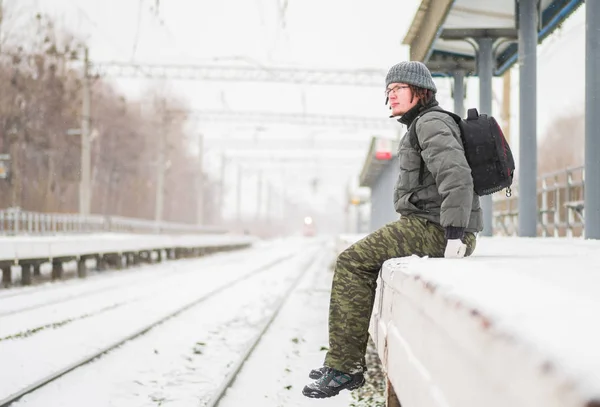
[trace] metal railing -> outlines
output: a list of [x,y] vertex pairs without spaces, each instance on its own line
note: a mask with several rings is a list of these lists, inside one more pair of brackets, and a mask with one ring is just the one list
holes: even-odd
[[217,234],[226,233],[224,229],[212,226],[200,226],[192,224],[153,221],[115,216],[92,215],[86,216],[75,214],[44,213],[24,211],[18,208],[0,209],[0,235],[8,235],[29,234],[33,235],[71,233],[88,233],[111,232],[134,233],[159,233],[180,234],[184,233],[203,234]]
[[[538,218],[538,235],[546,237],[551,236],[557,237],[562,236],[571,237],[583,235],[584,223],[584,167],[580,166],[538,176],[538,192],[537,196]],[[494,212],[494,227],[495,233],[510,236],[518,235],[518,185],[514,185],[512,189],[513,193],[510,198],[500,193],[494,196],[493,202]]]

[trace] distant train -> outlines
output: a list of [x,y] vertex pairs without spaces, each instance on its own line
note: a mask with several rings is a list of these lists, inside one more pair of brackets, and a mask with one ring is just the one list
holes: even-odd
[[311,237],[316,235],[316,228],[315,223],[312,217],[308,216],[307,215],[304,219],[303,231],[303,235],[307,237]]

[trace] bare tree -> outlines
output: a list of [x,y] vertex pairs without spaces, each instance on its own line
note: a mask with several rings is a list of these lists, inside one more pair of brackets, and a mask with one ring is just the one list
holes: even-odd
[[585,122],[583,114],[575,114],[556,118],[553,123],[550,129],[540,141],[538,149],[538,172],[541,174],[562,170],[568,167],[573,167],[583,165],[584,161]]
[[[78,192],[81,169],[81,140],[70,131],[79,128],[81,121],[81,59],[85,44],[55,26],[51,19],[42,15],[26,15],[27,11],[22,11],[25,15],[13,20],[13,32],[19,32],[19,42],[4,41],[0,50],[0,153],[10,153],[12,174],[9,180],[0,180],[0,207],[18,206],[24,209],[48,212],[76,212],[78,208]],[[159,136],[165,136],[164,155],[168,167],[165,171],[165,201],[164,220],[194,222],[196,217],[197,197],[194,191],[197,172],[196,158],[189,154],[190,144],[185,129],[186,107],[182,100],[168,93],[166,87],[150,89],[142,100],[164,100],[161,106],[128,100],[103,78],[93,78],[91,123],[92,130],[92,213],[153,219],[156,202],[156,179],[157,152]],[[205,188],[210,190],[214,185],[206,178]],[[214,206],[207,202],[206,211],[214,210]],[[214,195],[207,191],[204,196]]]

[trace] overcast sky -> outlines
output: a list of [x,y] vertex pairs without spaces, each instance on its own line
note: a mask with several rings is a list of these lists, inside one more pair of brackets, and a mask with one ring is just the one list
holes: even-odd
[[[210,64],[218,63],[239,65],[353,69],[368,68],[383,70],[406,58],[408,49],[401,43],[421,0],[212,0],[3,0],[29,11],[41,9],[57,17],[61,24],[89,42],[92,61],[132,61],[137,63]],[[208,82],[172,81],[168,83],[173,92],[186,100],[192,109],[226,109],[234,112],[248,110],[378,117],[385,118],[388,112],[381,96],[384,88],[361,88]],[[559,31],[538,48],[538,129],[541,136],[556,115],[582,111],[584,90],[584,6]],[[333,202],[341,202],[346,183],[357,178],[365,152],[345,150],[344,154],[354,154],[357,158],[340,166],[312,168],[308,165],[271,169],[266,180],[277,190],[289,173],[297,173],[297,185],[288,186],[286,193],[306,196],[317,207],[330,208]],[[210,139],[216,137],[345,138],[364,139],[365,147],[373,134],[396,137],[396,131],[341,131],[336,129],[286,128],[268,126],[258,131],[252,126],[216,126],[194,122],[191,132],[205,134],[207,141],[206,163],[208,170],[218,176],[221,151],[210,147]],[[252,205],[256,200],[256,172],[247,167],[244,190],[245,212],[250,213],[256,210]],[[130,97],[135,97],[150,84],[141,80],[115,80],[116,84]],[[518,71],[515,66],[513,78],[513,134],[518,134]],[[451,109],[450,80],[439,79],[438,83],[440,103]],[[228,166],[227,177],[231,186],[227,211],[234,211],[236,164]],[[477,81],[468,80],[467,107],[478,106]],[[320,177],[325,190],[311,195],[310,177]],[[495,80],[495,93],[501,98],[501,80]]]

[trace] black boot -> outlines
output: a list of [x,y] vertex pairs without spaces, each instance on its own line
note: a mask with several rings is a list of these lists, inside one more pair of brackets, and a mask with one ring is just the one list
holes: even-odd
[[[351,374],[342,372],[332,368],[325,368],[320,379],[304,387],[303,391],[303,395],[310,398],[328,398],[336,395],[343,389],[353,390],[362,386],[365,382],[363,373],[359,373]],[[321,371],[321,369],[312,370],[311,374],[317,371]]]

